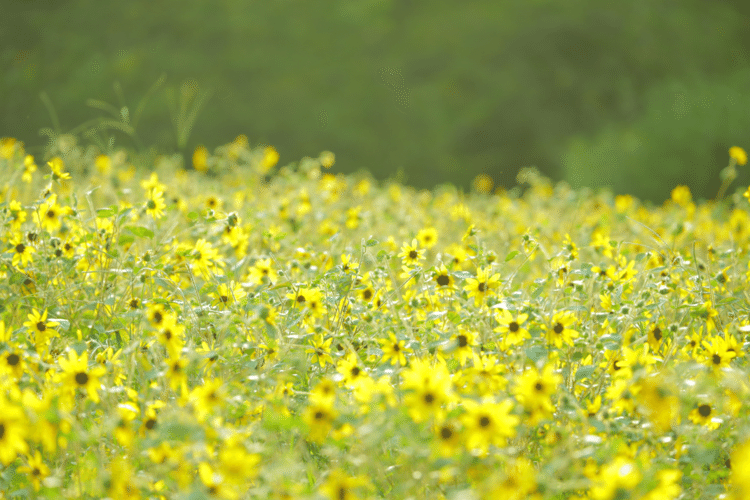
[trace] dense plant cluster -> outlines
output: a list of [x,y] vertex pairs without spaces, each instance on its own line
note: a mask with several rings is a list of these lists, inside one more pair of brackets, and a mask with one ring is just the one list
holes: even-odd
[[[450,186],[422,192],[393,183],[381,186],[367,177],[326,174],[335,159],[330,151],[279,169],[273,147],[251,147],[243,136],[213,152],[197,149],[190,172],[175,157],[160,157],[145,175],[123,151],[97,152],[61,136],[40,166],[13,138],[0,143],[2,254],[0,261],[0,481],[0,498],[265,498],[632,499],[747,498],[750,493],[750,408],[746,344],[750,327],[747,292],[749,219],[747,200],[737,193],[722,202],[694,204],[688,188],[679,185],[662,206],[648,206],[633,198],[554,185],[531,168],[519,173],[520,188],[497,194],[463,193]],[[733,147],[731,168],[746,162],[743,150]]]

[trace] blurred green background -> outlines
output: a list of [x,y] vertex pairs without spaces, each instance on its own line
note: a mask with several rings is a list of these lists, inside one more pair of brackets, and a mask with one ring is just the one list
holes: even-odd
[[[606,2],[591,0],[501,2],[486,0],[416,2],[412,0],[220,0],[189,2],[175,0],[107,2],[88,0],[5,0],[0,23],[0,135],[24,140],[28,152],[41,155],[47,138],[38,134],[42,127],[75,132],[85,142],[106,141],[112,135],[118,145],[140,149],[154,146],[161,152],[180,151],[188,159],[197,144],[211,149],[246,133],[252,145],[267,143],[279,149],[281,165],[331,149],[338,156],[334,171],[351,172],[367,168],[378,180],[394,176],[419,189],[450,181],[468,190],[476,174],[489,174],[498,186],[513,187],[519,168],[534,165],[553,180],[565,180],[576,186],[607,187],[661,203],[676,184],[688,184],[696,198],[713,198],[719,187],[719,171],[727,165],[729,146],[750,147],[750,3],[697,0]],[[182,134],[172,123],[184,101]],[[56,112],[58,124],[40,97],[43,91]],[[194,125],[185,119],[200,100]],[[750,182],[745,167],[734,185]],[[93,106],[89,99],[110,103],[114,109]],[[103,118],[111,119],[110,128],[93,128]],[[118,121],[134,128],[127,133],[114,127]],[[163,74],[163,85],[149,92]],[[127,105],[127,120],[117,115]],[[136,108],[148,94],[140,114]]]

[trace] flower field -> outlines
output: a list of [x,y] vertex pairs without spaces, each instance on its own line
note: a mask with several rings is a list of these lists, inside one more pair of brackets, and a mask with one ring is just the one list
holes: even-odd
[[[199,147],[186,170],[180,157],[161,156],[146,167],[125,151],[98,152],[62,135],[52,142],[47,159],[36,162],[14,138],[0,141],[0,235],[0,498],[307,499],[750,499],[750,382],[746,350],[750,332],[749,268],[750,203],[738,192],[718,202],[694,202],[687,187],[677,186],[662,206],[649,206],[633,198],[554,185],[531,168],[520,171],[517,189],[493,192],[489,178],[478,178],[470,195],[447,185],[423,192],[392,182],[380,184],[366,175],[332,175],[333,152],[281,167],[273,147],[251,147],[243,136],[211,152]],[[722,195],[746,158],[741,148],[732,148]]]

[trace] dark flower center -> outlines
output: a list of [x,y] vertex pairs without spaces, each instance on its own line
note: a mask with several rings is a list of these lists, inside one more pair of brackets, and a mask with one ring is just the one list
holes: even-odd
[[468,344],[468,340],[466,335],[460,334],[462,335],[458,335],[457,340],[458,338],[458,346],[461,348],[466,347]]
[[698,408],[699,415],[700,414],[703,418],[708,417],[711,413],[711,409],[710,405],[706,404],[701,404]]
[[7,356],[6,360],[9,366],[15,366],[20,362],[20,358],[17,354],[13,353],[12,353]]
[[718,365],[720,365],[722,360],[721,356],[718,354],[713,354],[712,359],[713,364]]
[[89,376],[84,372],[80,372],[75,375],[75,381],[80,385],[86,385],[89,379]]
[[445,275],[440,275],[437,279],[437,281],[438,285],[442,286],[446,286],[450,283],[450,279],[449,276]]
[[558,322],[554,327],[553,329],[556,334],[561,334],[564,330],[564,325]]
[[477,289],[480,292],[484,293],[486,290],[487,289],[486,284],[485,282],[482,282],[478,284]]
[[510,331],[514,333],[518,331],[520,327],[520,325],[515,321],[511,321],[508,326]]
[[440,432],[441,438],[446,440],[450,439],[453,435],[453,431],[450,427],[446,426],[443,426]]
[[482,427],[488,427],[490,424],[490,418],[486,416],[482,416],[479,420],[479,425]]

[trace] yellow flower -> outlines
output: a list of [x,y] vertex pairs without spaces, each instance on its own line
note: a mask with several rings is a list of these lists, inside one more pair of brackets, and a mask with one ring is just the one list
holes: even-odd
[[462,416],[462,421],[466,429],[466,447],[468,451],[476,451],[481,455],[485,455],[488,451],[490,445],[504,446],[508,438],[515,436],[515,427],[521,422],[518,417],[510,414],[513,404],[509,399],[498,404],[489,399],[485,399],[482,403],[467,399],[462,403],[466,412]]
[[382,360],[383,362],[390,361],[391,364],[406,365],[406,359],[405,355],[407,352],[411,352],[411,349],[404,347],[406,341],[402,340],[398,340],[392,332],[389,335],[389,339],[380,339],[377,341],[381,344],[381,348],[383,352]]
[[417,235],[417,240],[419,241],[420,245],[428,249],[433,247],[437,242],[437,230],[433,227],[428,227],[420,230]]
[[47,164],[52,171],[53,175],[53,179],[60,180],[65,180],[70,179],[70,174],[64,171],[64,163],[62,159],[58,157],[53,157]]
[[261,165],[261,173],[264,174],[268,173],[277,163],[279,159],[279,154],[275,148],[271,146],[269,146],[264,149],[263,153],[263,157]]
[[513,314],[507,310],[503,309],[496,316],[499,326],[494,329],[495,332],[503,334],[502,342],[504,346],[517,345],[521,343],[526,339],[530,338],[529,332],[522,326],[528,317],[528,314]]
[[50,469],[44,462],[38,449],[33,456],[28,456],[27,465],[18,468],[18,472],[26,474],[33,486],[35,491],[39,491],[41,482],[45,478],[50,475]]
[[17,453],[27,453],[29,448],[25,439],[27,432],[26,420],[22,409],[13,405],[0,393],[0,427],[4,430],[0,437],[0,462],[6,466],[16,459]]
[[700,403],[690,413],[688,417],[694,424],[701,424],[713,430],[718,428],[720,426],[720,422],[715,420],[714,418],[716,414],[711,405],[707,403]]
[[689,187],[683,185],[679,185],[673,189],[671,193],[671,197],[672,201],[678,205],[682,206],[686,206],[690,203],[691,199],[691,193]]
[[320,154],[318,159],[321,165],[325,168],[329,168],[333,166],[335,162],[335,156],[333,152],[328,151],[324,151]]
[[145,205],[146,213],[155,219],[161,219],[164,215],[164,209],[166,208],[166,204],[164,200],[163,192],[156,189],[149,190],[147,197],[147,201]]
[[552,396],[557,392],[559,384],[562,382],[562,376],[554,372],[553,365],[547,364],[541,373],[534,368],[529,369],[519,376],[513,391],[517,399],[531,416],[531,422],[533,426],[542,419],[551,418],[555,410],[555,408],[551,400]]
[[98,390],[100,386],[99,378],[105,374],[106,368],[99,366],[89,368],[88,363],[88,354],[84,351],[79,357],[73,349],[68,351],[68,358],[60,357],[59,364],[63,371],[60,378],[66,388],[73,391],[77,388],[85,389],[90,398],[95,402],[99,402]]
[[737,164],[741,166],[747,164],[747,154],[743,148],[736,146],[734,146],[729,148],[729,156],[736,161]]
[[200,172],[206,172],[208,168],[208,164],[207,162],[209,154],[207,148],[201,145],[195,148],[192,159],[194,169]]
[[490,277],[489,273],[489,269],[483,268],[479,268],[477,271],[477,278],[468,278],[466,281],[467,285],[463,289],[468,292],[469,298],[474,297],[475,299],[475,306],[478,307],[483,303],[484,298],[493,293],[495,289],[500,286],[500,274],[496,273]]
[[411,244],[404,244],[401,249],[401,253],[397,255],[402,258],[404,266],[412,266],[419,265],[421,261],[425,259],[424,254],[426,249],[419,249],[419,244],[416,238],[413,239]]
[[356,500],[361,497],[356,495],[355,490],[361,487],[371,485],[366,478],[358,476],[353,477],[348,475],[340,469],[334,469],[329,475],[326,481],[321,485],[320,490],[326,497],[332,500]]
[[26,326],[33,335],[33,339],[38,351],[49,344],[51,337],[58,336],[58,332],[52,328],[59,325],[56,321],[47,321],[48,312],[46,308],[43,313],[39,313],[35,308],[32,313],[28,315],[28,321],[24,322],[24,326]]

